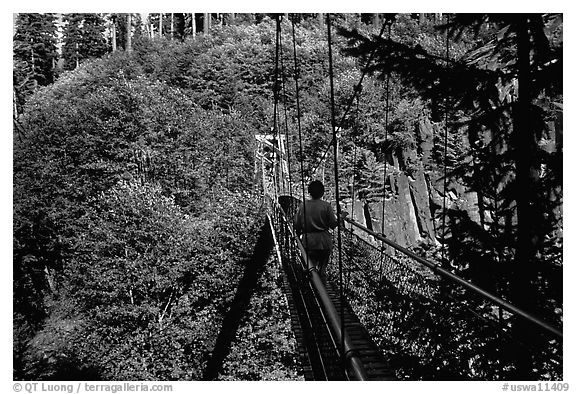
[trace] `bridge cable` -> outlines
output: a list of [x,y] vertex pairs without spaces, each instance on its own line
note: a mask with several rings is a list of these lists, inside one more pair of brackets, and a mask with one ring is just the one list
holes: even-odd
[[[288,113],[287,104],[286,83],[286,79],[284,63],[284,55],[282,37],[281,33],[279,38],[280,54],[280,65],[281,71],[282,91],[284,115],[285,137],[285,142],[287,158],[288,184],[290,199],[291,203],[293,200],[292,180],[291,157],[291,137],[288,125]],[[291,260],[294,254],[293,246],[289,239],[287,228],[285,231],[286,235],[285,241],[288,246],[289,259]]]
[[[274,143],[276,141],[278,141],[277,136],[277,130],[278,118],[277,113],[278,99],[278,83],[279,63],[278,30],[279,28],[278,17],[276,17],[276,40],[275,57],[274,80],[273,87],[272,87],[274,99],[273,116],[273,125],[272,134],[273,138],[272,143],[272,179],[274,190],[274,201],[278,201],[278,188],[277,169],[275,165],[276,160],[274,159],[277,157],[278,153]],[[277,220],[276,216],[275,214],[273,220]]]
[[[351,219],[354,220],[356,193],[356,188],[357,160],[357,145],[355,136],[353,131],[351,137],[353,145],[353,157],[352,161],[353,167],[352,171],[351,204]],[[361,92],[359,92],[356,101],[355,125],[358,129],[358,120],[360,109],[360,96]],[[354,227],[350,225],[350,234],[348,242],[351,246],[354,235]],[[346,286],[346,292],[348,292],[350,280],[351,272],[351,267],[348,271]],[[361,91],[361,84],[360,89]]]
[[[388,140],[389,117],[390,107],[390,71],[388,68],[386,79],[386,85],[385,89],[386,93],[385,125],[384,147],[383,151],[384,155],[384,176],[383,180],[382,203],[381,226],[381,231],[384,237],[385,235],[385,219],[386,197],[386,191],[387,173],[388,163],[386,155],[386,147]],[[385,251],[384,253],[385,243],[381,241],[381,250],[379,276],[379,280],[381,280],[381,269],[383,262]],[[391,38],[391,30],[392,24],[391,21],[388,25],[388,42]]]
[[[299,159],[300,169],[301,187],[303,216],[306,217],[305,190],[304,168],[303,163],[304,159],[302,135],[301,118],[300,95],[298,78],[299,80],[299,70],[297,57],[295,29],[294,16],[291,21],[292,25],[293,57],[294,55],[294,75],[296,95],[297,123],[298,129],[299,149],[300,161]],[[305,239],[305,243],[307,244],[306,220],[303,220],[303,231]],[[309,262],[305,260],[306,267],[308,268]],[[308,254],[305,254],[305,257],[308,261]]]
[[[295,233],[292,232],[289,223],[289,216],[293,215],[293,207],[291,203],[286,212],[280,204],[279,210],[286,220],[284,220],[287,238],[291,240],[290,234],[294,237],[295,242],[289,242],[290,253],[294,252],[290,259],[292,262],[292,256],[296,256],[296,251],[302,244]],[[298,119],[299,128],[300,153],[302,157],[302,140],[300,122],[299,87],[298,89],[298,75],[297,71],[298,67],[295,44],[294,46],[295,76],[296,87]],[[283,54],[280,34],[280,47],[284,95],[286,99],[284,79],[285,77],[283,62]],[[320,355],[319,362],[323,372],[323,376],[327,377],[327,368],[321,356]],[[304,203],[305,199],[305,188],[302,186],[302,207],[305,217],[305,207]],[[286,100],[284,101],[285,109],[285,118],[286,132],[288,135],[288,128],[286,104]],[[314,339],[313,342],[316,347],[316,351],[321,352],[316,338],[316,334],[313,332]],[[306,265],[308,268],[308,257],[307,253],[302,253]],[[301,181],[304,182],[302,161],[300,161],[301,175]],[[311,321],[309,311],[305,305],[305,311],[307,318]],[[297,281],[301,280],[293,269],[292,271]],[[294,23],[292,20],[293,33],[293,37],[295,36],[294,32],[295,30]],[[306,232],[306,223],[304,220],[303,227]],[[289,171],[289,177],[291,177],[291,171]],[[292,197],[289,201],[293,202]],[[310,290],[314,289],[311,285]]]
[[500,306],[504,309],[512,314],[523,318],[528,321],[553,334],[559,338],[563,337],[562,331],[557,328],[511,304],[505,300],[460,277],[438,264],[420,256],[404,247],[392,241],[378,233],[358,223],[347,218],[344,220],[366,233],[376,238],[385,242],[396,250],[420,263],[420,264],[429,268],[436,274],[454,284],[471,291],[484,299]]
[[284,115],[284,119],[286,142],[286,147],[288,176],[289,194],[291,198],[293,197],[292,186],[292,182],[290,148],[290,135],[288,125],[288,114],[286,102],[287,102],[286,85],[285,81],[286,79],[284,63],[284,56],[282,39],[282,35],[281,33],[279,38],[280,52],[280,58],[281,76],[282,86]]
[[[280,15],[276,15],[275,20],[276,20],[275,65],[273,91],[274,99],[273,120],[273,142],[272,146],[273,150],[273,158],[274,179],[276,183],[275,192],[275,202],[278,203],[280,194],[283,190],[284,182],[282,170],[282,165],[281,136],[278,128],[279,120],[278,111],[280,87],[279,78],[279,57],[280,59],[279,45],[281,32]],[[284,253],[283,242],[279,243],[280,253],[281,257]],[[274,220],[276,220],[279,225],[281,219],[275,215]],[[278,167],[274,168],[277,163]]]
[[[444,154],[443,185],[443,205],[442,228],[442,244],[441,261],[444,266],[446,266],[446,227],[446,208],[447,186],[447,159],[448,127],[448,120],[449,116],[448,109],[448,91],[444,99],[445,106],[444,121],[445,126],[444,135]],[[449,52],[449,29],[446,29],[446,76],[448,72]],[[447,13],[447,26],[450,22],[450,15]]]
[[[348,102],[347,106],[338,124],[343,124],[344,121],[353,104],[355,98],[358,93],[358,86],[361,86],[368,69],[371,63],[375,56],[376,52],[376,48],[374,48],[369,57],[362,71],[361,77],[354,90],[353,94],[350,98]],[[315,173],[325,158],[329,151],[331,146],[335,141],[334,136],[326,148],[323,155],[321,159],[310,174],[310,178]],[[380,39],[385,31],[386,23],[384,23],[378,35],[378,39]]]
[[329,73],[330,85],[331,120],[333,145],[334,163],[335,198],[336,202],[338,229],[337,234],[338,248],[339,270],[340,302],[341,338],[341,353],[343,372],[346,368],[345,342],[344,339],[345,335],[344,314],[343,272],[342,265],[342,248],[341,229],[342,225],[341,220],[342,214],[341,212],[339,190],[338,165],[338,150],[336,126],[334,90],[334,79],[332,55],[331,22],[330,14],[328,12],[326,17],[328,40]]

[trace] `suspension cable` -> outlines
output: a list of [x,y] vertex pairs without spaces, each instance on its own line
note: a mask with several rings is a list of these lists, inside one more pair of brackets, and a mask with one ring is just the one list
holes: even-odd
[[[274,199],[275,203],[279,203],[279,198],[282,187],[283,180],[281,177],[282,171],[282,157],[280,149],[280,143],[278,127],[278,113],[279,91],[279,44],[280,22],[280,16],[276,14],[276,28],[275,51],[275,62],[273,90],[274,102],[273,112],[272,147],[272,173],[274,184]],[[273,218],[279,225],[279,218],[275,209],[274,212]],[[284,253],[280,244],[280,256]]]
[[[444,99],[445,105],[445,117],[444,121],[445,125],[444,136],[444,158],[443,181],[443,204],[442,227],[442,242],[441,261],[443,265],[446,265],[446,208],[447,186],[447,154],[448,132],[448,94],[446,94]],[[446,67],[448,67],[449,57],[449,31],[450,30],[446,29]],[[449,14],[447,14],[447,24],[449,24],[450,20]],[[446,69],[446,76],[448,71]]]
[[[386,153],[386,146],[383,147],[384,160],[384,167],[382,197],[381,229],[381,234],[385,237],[385,226],[386,192],[387,173],[388,163]],[[388,141],[389,113],[390,83],[390,70],[387,69],[385,89],[386,94],[385,103],[385,127],[384,146]],[[378,272],[379,277],[378,279],[379,283],[382,279],[382,268],[386,254],[385,250],[386,244],[381,241],[380,252],[380,258]],[[391,22],[388,27],[388,41],[391,37]]]
[[[357,145],[355,136],[352,133],[351,137],[354,146],[353,153],[353,161],[352,184],[352,210],[351,215],[352,221],[354,218],[354,210],[355,200],[356,188],[355,181],[356,183],[357,165]],[[356,125],[357,127],[359,113],[360,101],[360,93],[357,98],[356,115]],[[353,234],[353,229],[352,232]]]
[[[386,151],[384,147],[384,168],[383,191],[382,209],[381,222],[381,230],[382,234],[385,234],[385,219],[386,197],[387,168],[388,160],[387,162]],[[386,145],[388,141],[389,116],[390,86],[390,70],[387,70],[386,85],[386,98],[385,121],[385,129],[384,144]],[[391,28],[392,24],[390,23],[388,26],[388,41],[391,37]],[[382,243],[381,247],[383,252],[384,247],[384,243]]]
[[344,338],[345,329],[343,307],[344,309],[343,277],[342,258],[341,221],[341,211],[339,193],[338,162],[338,151],[335,111],[334,86],[334,81],[332,55],[331,24],[330,14],[326,14],[328,41],[330,92],[331,114],[332,131],[334,162],[335,195],[337,215],[338,229],[337,234],[338,248],[339,270],[340,302],[341,312],[340,314],[342,338],[341,345],[341,355],[344,372],[345,370],[345,355],[344,351],[345,347]]
[[437,264],[427,259],[420,256],[415,253],[366,227],[357,222],[351,220],[345,217],[345,221],[377,239],[381,240],[400,252],[432,270],[433,272],[455,284],[472,291],[483,298],[492,302],[500,306],[504,309],[513,314],[526,320],[531,322],[559,338],[563,338],[562,330],[554,327],[540,319],[518,308],[499,297],[462,278]]
[[[348,102],[345,110],[340,120],[339,125],[343,124],[344,121],[350,110],[362,84],[368,69],[371,63],[375,56],[376,52],[376,48],[374,48],[369,57],[363,70],[359,81],[355,87],[353,93]],[[318,168],[326,157],[329,151],[331,146],[335,141],[334,136],[324,151],[321,159],[310,174],[310,176],[316,172]],[[385,31],[386,24],[385,22],[382,26],[377,39],[380,39]]]
[[[356,193],[356,183],[357,163],[357,148],[356,139],[353,132],[351,133],[351,137],[353,145],[352,175],[351,196],[351,219],[354,220]],[[354,125],[358,128],[358,119],[360,111],[360,91],[356,101],[356,109]],[[351,273],[351,269],[349,269],[346,281],[346,292],[348,292]],[[354,235],[354,227],[350,225],[350,236],[348,241],[351,245]]]
[[282,15],[278,14],[276,16],[276,46],[275,50],[276,54],[275,65],[274,98],[274,136],[276,143],[278,162],[278,176],[279,190],[278,195],[284,191],[284,180],[282,174],[282,166],[283,156],[281,148],[281,134],[279,128],[280,119],[279,118],[278,109],[280,97],[281,84],[280,75],[280,53],[281,31],[281,21]]
[[281,77],[282,85],[284,116],[286,143],[288,178],[289,194],[291,198],[293,197],[292,186],[291,164],[290,149],[290,135],[288,125],[288,114],[286,102],[287,100],[286,87],[285,78],[286,80],[285,71],[283,57],[284,57],[283,50],[282,35],[281,33],[279,38],[280,50],[280,57]]
[[[301,187],[303,216],[306,217],[305,190],[304,169],[303,160],[304,162],[303,145],[301,119],[300,97],[299,86],[299,70],[297,58],[296,44],[295,27],[294,18],[291,19],[292,27],[293,55],[294,55],[294,75],[296,95],[297,123],[298,129],[300,161],[299,159],[300,169]],[[307,237],[306,220],[303,220],[303,232],[305,237]],[[305,261],[307,268],[309,264],[309,260]],[[304,258],[308,259],[308,254],[306,253]],[[306,244],[308,244],[306,238],[305,240]]]
[[[290,197],[290,201],[292,202],[294,198],[293,194],[292,183],[291,154],[291,137],[288,125],[288,113],[287,104],[286,83],[286,79],[284,63],[284,56],[282,35],[281,33],[279,38],[280,50],[280,60],[281,74],[282,88],[283,104],[284,114],[285,136],[285,142],[287,158],[288,184],[288,190]],[[286,227],[285,229],[286,241],[288,248],[289,259],[292,259],[294,253],[292,242],[288,241],[289,236]],[[284,226],[287,226],[286,222]]]

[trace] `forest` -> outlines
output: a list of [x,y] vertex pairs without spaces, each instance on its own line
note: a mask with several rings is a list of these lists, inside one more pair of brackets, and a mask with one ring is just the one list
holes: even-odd
[[[303,380],[278,258],[263,246],[267,231],[266,208],[257,171],[255,135],[285,130],[293,185],[314,178],[322,179],[329,189],[327,199],[334,197],[333,156],[325,154],[332,143],[331,116],[339,118],[340,204],[365,225],[556,326],[563,327],[562,116],[563,14],[331,14],[334,70],[330,76],[324,14],[13,14],[13,378],[19,380]],[[561,365],[548,365],[533,373],[533,379],[562,379]],[[526,341],[534,341],[530,328],[516,321],[510,327]],[[405,373],[407,379],[442,379],[448,375]],[[257,277],[246,299],[241,299],[247,278]],[[497,376],[474,372],[459,375],[476,380]],[[335,114],[331,113],[330,87],[334,90]],[[232,324],[235,338],[225,335]],[[301,130],[301,153],[296,124]]]

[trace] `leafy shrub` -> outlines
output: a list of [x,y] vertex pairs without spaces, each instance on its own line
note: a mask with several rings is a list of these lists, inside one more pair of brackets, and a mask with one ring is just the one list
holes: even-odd
[[[27,351],[28,377],[39,379],[63,379],[70,373],[77,378],[89,376],[109,380],[168,380],[201,379],[207,359],[219,331],[223,313],[227,308],[235,290],[240,272],[253,244],[258,212],[254,199],[247,199],[248,195],[228,194],[211,206],[203,216],[194,218],[182,212],[172,198],[163,196],[160,188],[137,182],[121,182],[108,192],[101,195],[93,211],[81,220],[85,230],[78,237],[77,254],[66,261],[59,297],[51,302],[51,313],[42,330],[33,338]],[[224,234],[244,234],[243,243],[232,242]]]
[[279,286],[279,277],[281,269],[278,264],[277,260],[274,255],[268,260],[266,269],[258,281],[258,287],[253,296],[248,310],[239,329],[229,355],[224,362],[223,369],[218,380],[302,380],[296,347],[296,341],[292,332],[287,301],[284,294]]

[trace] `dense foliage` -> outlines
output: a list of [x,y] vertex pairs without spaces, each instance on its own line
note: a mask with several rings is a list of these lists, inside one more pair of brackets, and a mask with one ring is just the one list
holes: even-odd
[[[77,252],[65,262],[59,293],[48,302],[49,316],[42,329],[30,343],[25,355],[27,378],[44,379],[95,378],[107,380],[176,380],[199,379],[219,331],[222,317],[234,292],[243,265],[249,263],[258,223],[250,212],[258,211],[247,195],[223,193],[221,202],[215,202],[205,214],[192,218],[182,212],[173,199],[162,196],[160,188],[135,182],[121,182],[99,198],[91,213],[82,218],[84,231],[77,235]],[[221,235],[239,233],[244,230],[248,238],[240,242]]]
[[[118,51],[105,55],[110,45],[102,40],[104,17],[94,14],[68,14],[63,51],[66,71],[55,80],[54,15],[19,14],[16,26],[14,79],[19,106],[19,136],[14,142],[14,377],[24,379],[296,379],[297,373],[284,302],[274,278],[277,269],[254,250],[264,225],[258,203],[254,156],[254,133],[287,132],[293,181],[318,176],[332,189],[331,154],[321,161],[331,139],[330,87],[325,26],[315,15],[297,15],[295,26],[285,19],[281,25],[280,60],[275,64],[276,24],[264,14],[226,17],[204,34],[191,36],[192,21],[199,30],[209,14],[175,14],[162,17],[163,35],[151,39],[143,33],[160,25],[159,14],[142,21],[137,15],[109,14],[106,34],[115,31]],[[518,73],[515,22],[463,16],[451,24],[447,60],[445,31],[437,28],[441,20],[403,15],[388,17],[394,23],[377,37],[380,26],[364,23],[366,16],[338,14],[332,17],[341,34],[334,34],[335,115],[340,129],[341,194],[349,204],[354,197],[367,206],[398,195],[398,187],[381,175],[389,171],[408,180],[426,179],[434,229],[425,234],[419,252],[437,258],[443,243],[450,255],[442,262],[468,279],[512,300],[521,300],[552,323],[562,324],[561,227],[561,81],[553,77],[561,62],[561,20],[553,18],[533,19],[532,95],[529,99],[536,127],[530,129],[531,170],[531,181],[519,185],[514,173],[527,163],[518,163],[515,106]],[[382,345],[387,342],[396,350],[419,332],[418,319],[441,320],[399,364],[402,378],[490,378],[499,364],[480,365],[458,307],[449,306],[459,324],[438,308],[426,315],[430,299],[409,296],[388,309],[408,316],[399,332],[411,338],[378,336],[381,329],[375,312],[382,313],[381,306],[362,299],[376,287],[357,285],[361,316]],[[529,274],[515,263],[527,234],[519,235],[518,190],[535,192]],[[468,348],[470,357],[446,366],[437,361],[440,353],[423,351],[445,327],[452,325],[459,331],[446,346]],[[448,171],[446,196],[460,188],[478,194],[478,204],[468,211],[456,203],[445,213],[438,203],[444,165]],[[355,100],[350,100],[372,50],[376,54]],[[427,150],[423,150],[422,125],[433,129]],[[238,340],[222,336],[221,326],[233,326]],[[238,305],[239,289],[250,282],[249,296]],[[539,378],[556,377],[554,367],[541,368]],[[299,81],[300,118],[297,122],[295,78]],[[297,124],[302,125],[303,155],[298,150]],[[266,269],[249,271],[248,267],[256,260]],[[239,305],[245,315],[235,317],[229,311]],[[466,305],[490,314],[488,305]],[[441,227],[442,215],[448,216],[448,228]],[[387,297],[399,296],[390,285]],[[347,47],[352,57],[336,49]],[[430,370],[416,369],[423,362]]]
[[98,58],[109,52],[109,46],[105,39],[104,33],[106,28],[104,18],[98,14],[78,13],[72,14],[65,14],[63,18],[63,22],[65,26],[63,30],[63,39],[62,56],[64,60],[64,70],[71,70],[78,67],[79,63],[87,59],[94,58]]
[[562,90],[560,70],[562,66],[562,16],[557,14],[511,15],[474,14],[457,15],[445,20],[436,34],[424,26],[420,35],[411,33],[404,38],[405,29],[413,29],[414,24],[392,25],[392,34],[385,38],[370,38],[358,31],[348,30],[344,34],[352,40],[348,52],[364,58],[374,51],[375,61],[369,69],[384,81],[391,75],[399,77],[402,83],[415,89],[428,108],[439,107],[446,121],[446,153],[438,155],[437,165],[445,165],[452,189],[454,182],[464,185],[478,196],[478,208],[473,212],[480,220],[474,220],[471,213],[452,208],[447,214],[449,228],[444,231],[441,241],[449,247],[457,269],[511,300],[517,305],[560,325],[558,311],[562,304],[561,254],[562,220],[562,159],[561,126]]
[[229,355],[223,364],[222,372],[219,376],[218,380],[303,380],[297,368],[300,362],[295,355],[294,350],[296,346],[294,335],[291,330],[290,318],[287,302],[280,285],[282,275],[281,268],[277,261],[274,261],[274,266],[262,273],[257,291],[253,297],[250,306],[238,332],[236,340],[232,347]]
[[14,100],[18,106],[22,106],[27,98],[40,86],[46,86],[54,81],[54,66],[57,59],[56,36],[56,18],[54,14],[18,14],[15,21],[13,43],[13,86],[16,91]]
[[[435,272],[403,254],[390,252],[382,253],[378,247],[350,232],[346,232],[343,238],[344,266],[344,286],[346,297],[367,329],[386,355],[398,379],[405,380],[561,380],[563,376],[562,351],[562,341],[533,325],[527,328],[533,333],[529,342],[511,330],[517,318],[492,302],[439,276]],[[335,258],[328,274],[337,282],[337,263]]]
[[[231,65],[247,61],[239,49],[249,36],[238,29],[237,50],[218,55],[225,45],[206,40],[183,43],[139,43],[132,55],[122,53],[81,65],[30,98],[20,119],[26,134],[14,144],[14,300],[15,378],[36,379],[201,379],[244,267],[251,261],[261,218],[257,197],[250,192],[253,179],[253,131],[266,130],[264,96],[269,77],[265,69],[255,78],[247,76],[241,102],[262,112],[257,118],[250,112],[224,106],[234,76],[224,67],[212,78],[203,73],[213,73],[218,59],[227,59]],[[287,336],[285,347],[266,359],[278,366],[296,367],[290,353],[292,344]],[[276,289],[264,308],[273,314],[281,300]],[[214,101],[205,100],[205,83],[217,77],[213,90]],[[294,378],[296,372],[288,370],[262,378]],[[210,47],[213,51],[202,57],[192,56]],[[182,63],[164,64],[167,59],[180,57]],[[286,331],[286,319],[274,323]],[[226,376],[233,379],[235,372],[227,368]],[[151,58],[158,67],[150,69]],[[263,54],[253,62],[267,58]]]

